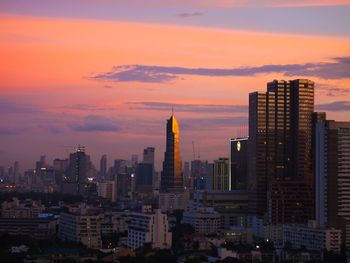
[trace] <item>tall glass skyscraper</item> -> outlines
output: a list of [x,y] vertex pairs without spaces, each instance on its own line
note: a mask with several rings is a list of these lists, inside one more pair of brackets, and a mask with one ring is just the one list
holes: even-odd
[[183,188],[183,179],[182,166],[180,154],[179,141],[179,125],[173,113],[169,120],[167,120],[166,137],[166,151],[164,155],[163,169],[161,176],[161,191],[167,191],[172,188]]
[[252,194],[251,207],[256,214],[267,215],[271,223],[294,223],[303,222],[313,217],[313,185],[312,142],[313,124],[312,117],[314,109],[314,82],[302,79],[287,81],[279,81],[275,80],[267,84],[267,91],[263,93],[251,93],[249,99],[249,183]]

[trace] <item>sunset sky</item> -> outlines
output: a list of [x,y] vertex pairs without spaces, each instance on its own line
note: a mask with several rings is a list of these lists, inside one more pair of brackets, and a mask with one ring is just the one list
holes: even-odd
[[350,0],[289,0],[285,1],[269,0],[91,0],[2,0],[0,6],[0,166],[10,166],[17,159],[21,165],[21,170],[31,168],[40,155],[46,155],[50,162],[55,158],[66,158],[72,149],[66,146],[84,145],[96,165],[102,154],[107,153],[109,166],[117,158],[129,159],[132,154],[137,153],[141,159],[142,149],[149,146],[156,147],[157,168],[160,169],[165,147],[165,126],[173,108],[180,125],[180,144],[183,161],[192,159],[192,140],[200,147],[201,159],[208,160],[228,156],[229,138],[247,133],[247,108],[249,92],[266,90],[266,82],[276,79],[308,78],[316,82],[316,110],[326,111],[329,119],[350,121]]

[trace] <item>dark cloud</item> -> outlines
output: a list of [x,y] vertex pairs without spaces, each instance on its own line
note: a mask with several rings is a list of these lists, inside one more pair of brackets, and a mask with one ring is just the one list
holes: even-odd
[[204,104],[188,104],[172,103],[158,102],[146,101],[144,102],[128,102],[125,104],[131,105],[129,109],[151,110],[164,111],[168,111],[170,112],[173,108],[177,112],[201,112],[226,113],[233,113],[237,112],[242,113],[246,113],[248,110],[247,106],[243,105],[226,105]]
[[37,111],[39,110],[31,106],[27,105],[20,104],[12,101],[5,98],[0,98],[0,112],[9,114],[10,113],[32,113]]
[[350,101],[336,101],[334,102],[323,104],[316,105],[316,109],[318,110],[333,111],[350,111]]
[[203,16],[204,14],[205,13],[197,12],[194,12],[190,13],[180,13],[175,16],[182,18],[194,17],[199,16]]
[[22,134],[27,131],[26,129],[17,127],[13,128],[7,127],[0,127],[0,135],[18,135]]
[[253,76],[257,74],[282,73],[286,76],[311,76],[326,79],[350,78],[350,57],[338,57],[332,62],[308,63],[304,64],[266,65],[255,67],[244,67],[227,69],[213,68],[196,68],[174,67],[158,66],[136,65],[129,65],[115,66],[112,71],[98,74],[91,76],[90,78],[103,81],[124,82],[135,81],[135,82],[158,83],[170,82],[181,77],[179,75],[192,75],[218,77],[222,77],[249,76]]
[[82,132],[113,132],[121,130],[121,129],[114,119],[109,118],[101,116],[93,115],[89,115],[84,118],[82,122],[76,123],[71,123],[69,126],[72,130]]

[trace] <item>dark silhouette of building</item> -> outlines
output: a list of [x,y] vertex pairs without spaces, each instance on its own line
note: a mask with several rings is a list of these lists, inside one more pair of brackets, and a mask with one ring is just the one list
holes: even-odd
[[79,146],[76,152],[70,154],[68,172],[67,176],[64,181],[63,186],[63,193],[67,193],[72,194],[86,196],[87,194],[86,188],[90,159],[89,155],[86,154],[84,147]]
[[248,155],[248,138],[234,138],[230,140],[230,161],[231,185],[231,189],[236,190],[245,190],[247,186],[247,181],[248,173],[247,169]]
[[103,155],[102,156],[100,162],[100,163],[99,180],[101,181],[106,179],[107,171],[107,155],[105,154]]
[[167,119],[166,138],[166,151],[164,155],[163,169],[161,176],[161,191],[167,191],[172,188],[183,188],[183,179],[182,166],[180,154],[179,141],[179,126],[178,122],[173,114],[168,121]]
[[[279,81],[275,80],[267,84],[267,92],[257,92],[249,94],[249,188],[252,194],[250,202],[250,209],[259,216],[267,215],[270,223],[292,223],[303,222],[313,218],[313,174],[312,143],[314,100],[314,81],[298,79],[289,81]],[[294,194],[295,189],[298,189],[298,195]],[[283,200],[286,202],[282,206]]]

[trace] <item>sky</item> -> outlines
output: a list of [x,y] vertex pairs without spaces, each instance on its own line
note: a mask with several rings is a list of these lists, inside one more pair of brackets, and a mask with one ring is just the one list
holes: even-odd
[[156,167],[160,170],[164,155],[166,121],[170,116],[173,108],[180,125],[180,148],[183,161],[194,159],[193,142],[195,146],[195,156],[207,161],[228,155],[230,138],[247,134],[248,106],[248,93],[256,91],[265,91],[267,82],[277,79],[308,78],[316,83],[315,98],[316,110],[325,111],[329,119],[350,121],[350,0],[185,0],[59,0],[2,0],[0,4],[0,166],[11,166],[16,159],[20,162],[21,170],[33,168],[40,155],[46,155],[50,163],[55,158],[67,158],[78,144],[83,145],[97,167],[102,154],[108,154],[108,164],[112,165],[114,159],[128,159],[136,152],[141,160],[143,148],[150,146],[156,147]]

